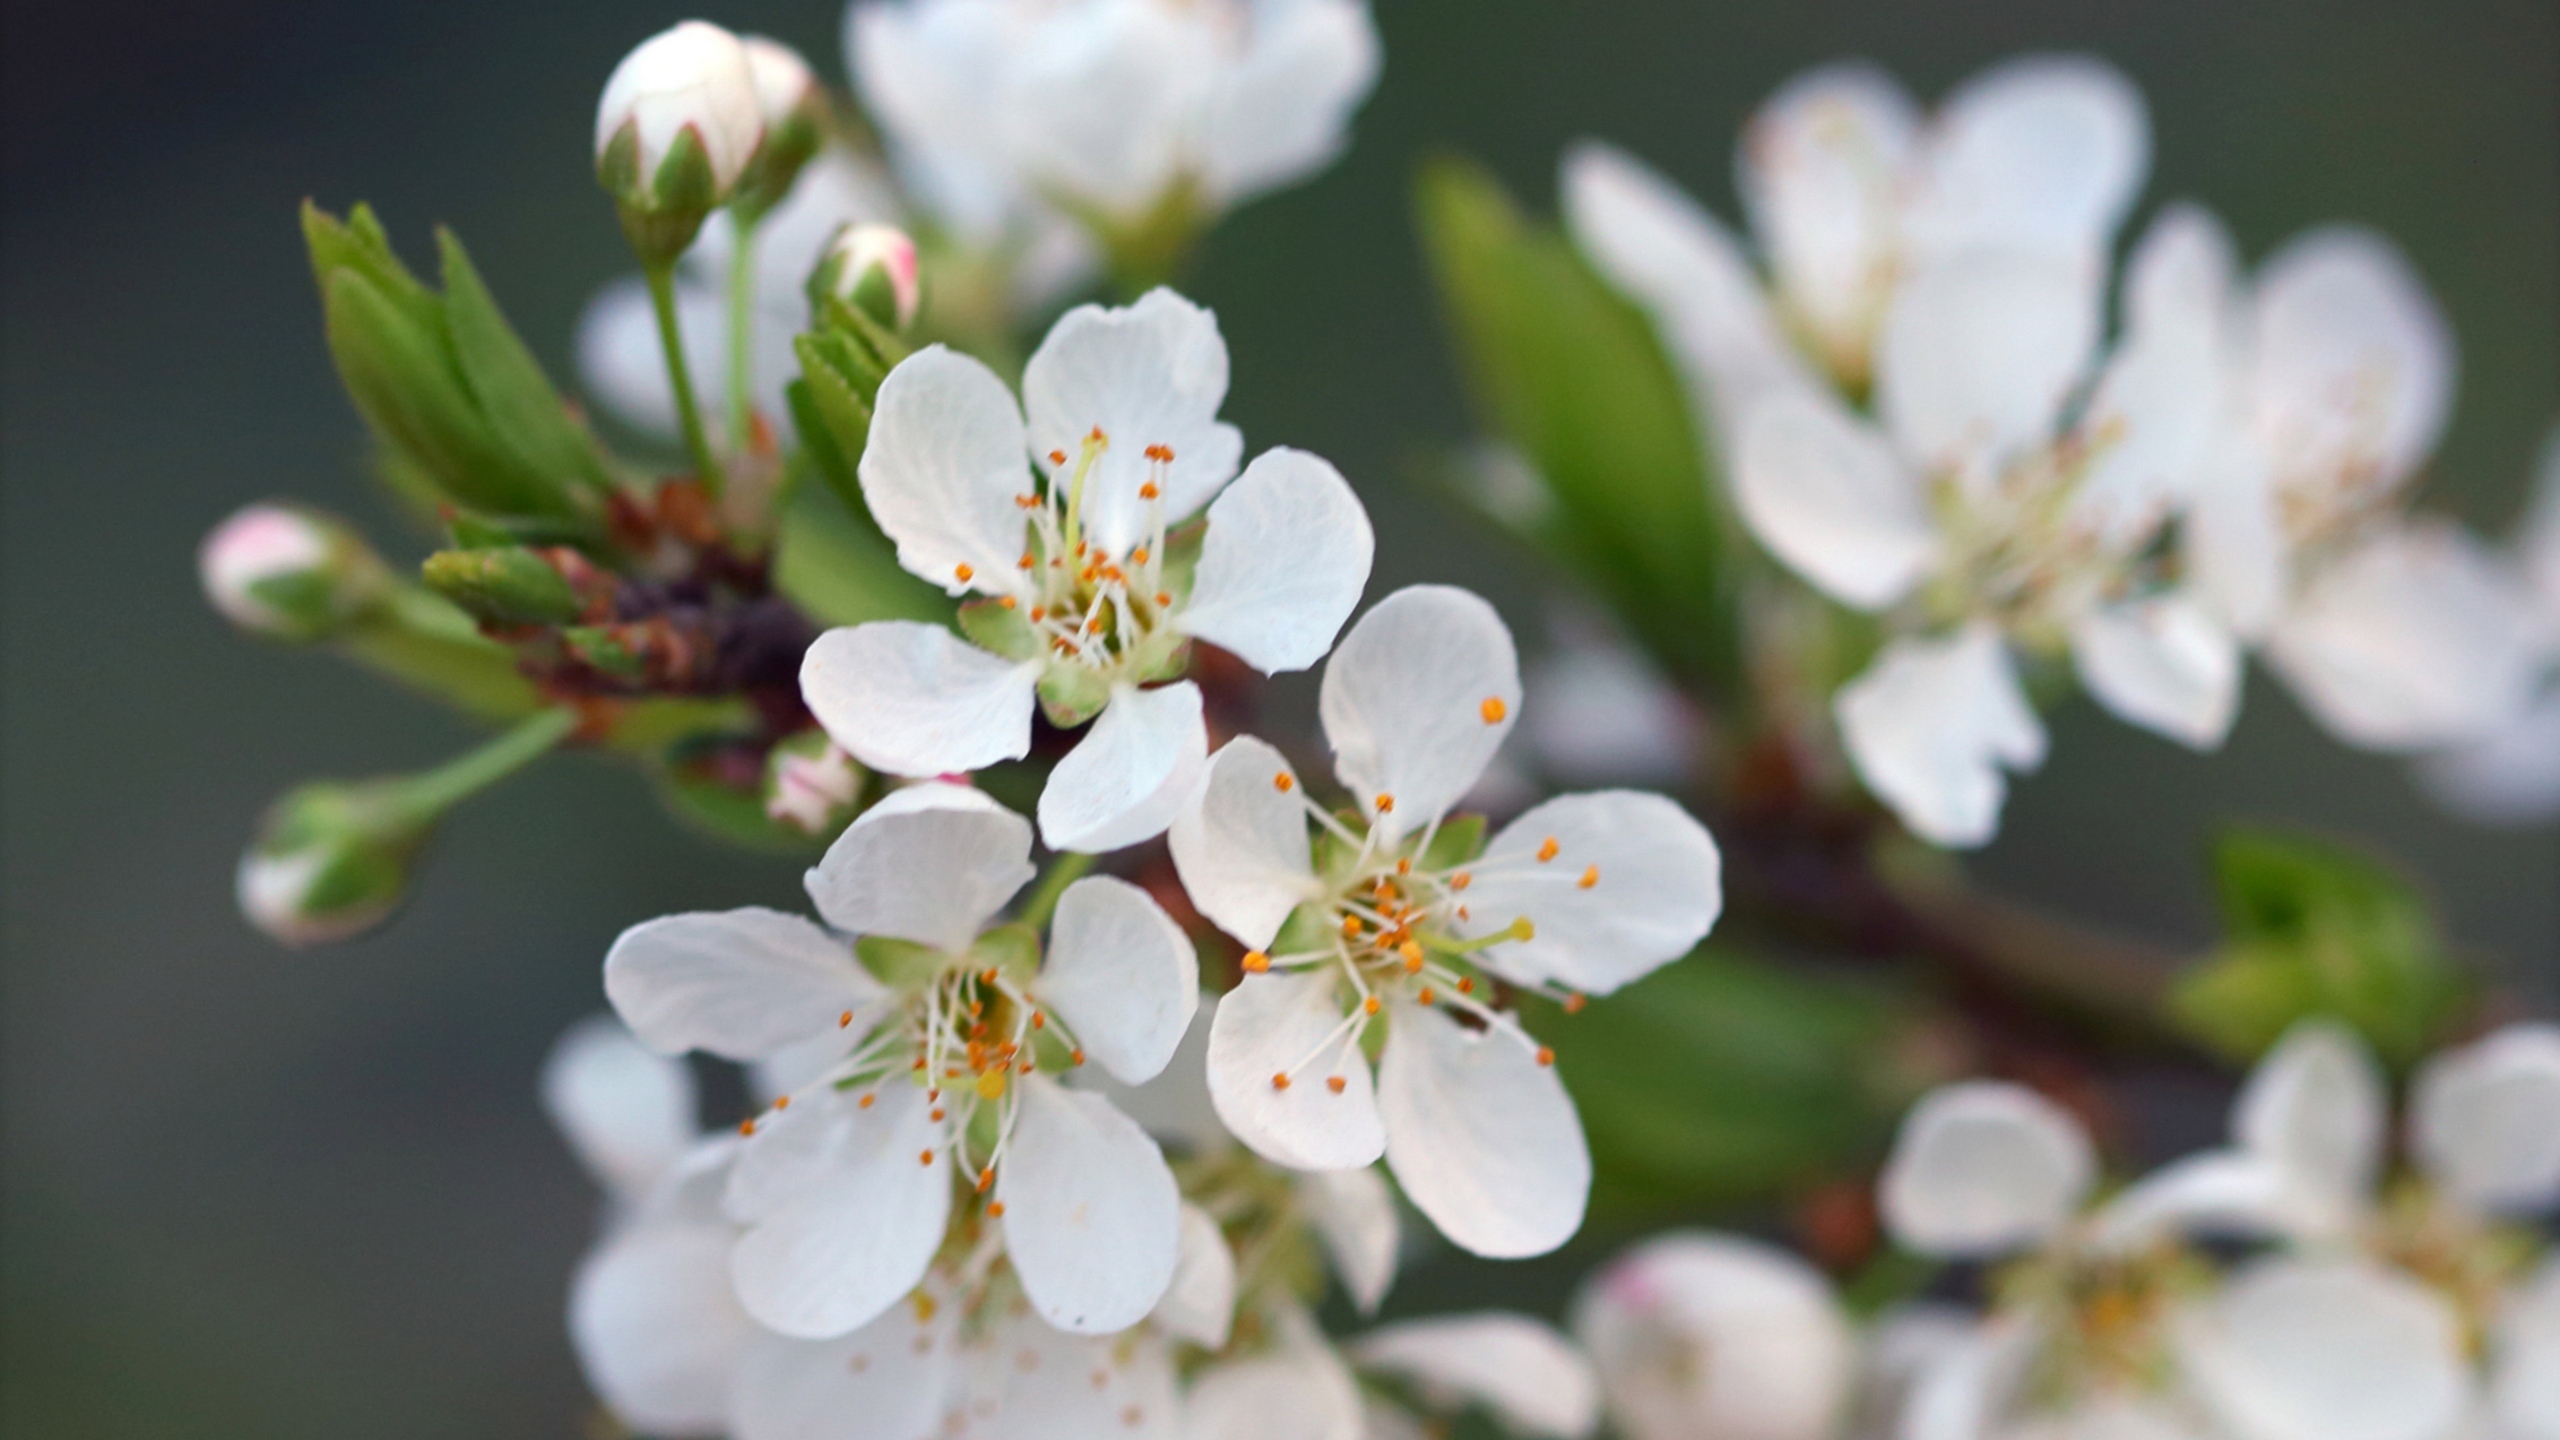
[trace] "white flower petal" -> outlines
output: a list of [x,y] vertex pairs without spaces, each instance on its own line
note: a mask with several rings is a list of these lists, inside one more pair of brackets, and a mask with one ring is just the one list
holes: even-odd
[[1077,1334],[1110,1334],[1138,1323],[1155,1307],[1173,1278],[1178,1251],[1180,1198],[1174,1179],[1153,1139],[1100,1095],[1072,1091],[1040,1075],[1022,1078],[1012,1135],[998,1166],[995,1194],[1006,1210],[1002,1220],[1008,1255],[1036,1312],[1052,1326]]
[[1033,189],[1135,223],[1178,176],[1187,114],[1197,109],[1214,60],[1199,26],[1168,6],[1143,4],[1087,4],[1012,12],[1020,31],[999,91],[980,99],[1002,115],[1007,155]]
[[2088,614],[2071,629],[2072,654],[2077,675],[2096,700],[2120,718],[2198,750],[2217,749],[2229,733],[2240,702],[2243,660],[2237,640],[2198,598],[2181,592],[2122,603]]
[[2351,1223],[2371,1197],[2384,1157],[2389,1112],[2385,1081],[2369,1050],[2353,1031],[2331,1021],[2311,1020],[2294,1025],[2253,1071],[2234,1105],[2233,1136],[2246,1152],[2270,1164],[2283,1181],[2300,1222],[2334,1234]]
[[1145,890],[1117,877],[1092,876],[1070,884],[1057,902],[1047,959],[1033,987],[1036,998],[1065,1021],[1088,1054],[1118,1079],[1135,1086],[1162,1072],[1189,1026],[1199,1001],[1198,960],[1190,941]]
[[540,1074],[539,1091],[543,1108],[588,1171],[610,1194],[636,1198],[673,1167],[695,1141],[699,1126],[697,1093],[692,1074],[681,1060],[650,1050],[614,1016],[596,1014],[573,1025],[554,1043]]
[[842,931],[910,940],[953,952],[963,950],[992,916],[1036,873],[1030,861],[1030,824],[974,787],[936,782],[893,791],[850,825],[805,877],[805,886],[822,914]]
[[2174,1327],[2177,1349],[2199,1397],[2238,1440],[2450,1440],[2465,1414],[2471,1389],[2457,1318],[2445,1300],[2414,1280],[2359,1260],[2298,1260],[2279,1258],[2254,1262]]
[[1447,1410],[1481,1403],[1515,1436],[1579,1440],[1595,1431],[1600,1416],[1597,1383],[1589,1361],[1562,1335],[1543,1322],[1501,1311],[1402,1322],[1380,1328],[1352,1342],[1351,1355],[1363,1367],[1412,1380],[1425,1400]]
[[2097,1179],[2097,1161],[2088,1135],[2070,1114],[2034,1091],[2006,1082],[1976,1081],[1943,1086],[1923,1098],[1906,1118],[1879,1183],[1878,1199],[1885,1223],[1903,1246],[1947,1259],[1994,1256],[2032,1245],[2059,1232],[2075,1214]]
[[1027,527],[1015,497],[1032,491],[1020,411],[1001,380],[981,362],[937,344],[902,361],[882,383],[866,445],[857,468],[866,504],[883,531],[896,543],[901,567],[955,595],[1008,583],[1024,550]]
[[1834,714],[1850,758],[1863,783],[1919,837],[1942,846],[1967,848],[1984,844],[1995,834],[2006,788],[2003,770],[2031,771],[2043,763],[2047,738],[2015,675],[2004,641],[1988,627],[1976,627],[1944,640],[1909,638],[1893,641],[1869,668],[1835,695]]
[[1692,1437],[1747,1437],[1751,1440],[1832,1440],[1851,1398],[1858,1348],[1848,1321],[1822,1274],[1784,1250],[1744,1237],[1681,1230],[1654,1238],[1617,1258],[1582,1286],[1572,1305],[1570,1326],[1600,1374],[1602,1394],[1617,1429],[1631,1440],[1688,1440]]
[[2199,590],[2240,637],[2254,644],[2262,641],[2288,601],[2293,578],[2292,548],[2278,513],[2271,466],[2256,444],[2241,437],[2211,449],[2180,538]]
[[1950,257],[1914,272],[1898,288],[1877,345],[1876,409],[1907,461],[1931,473],[1951,473],[1970,485],[1986,484],[1997,467],[2024,447],[2048,441],[2065,398],[2089,371],[2100,329],[2103,276],[2081,266],[2029,253],[1973,253]]
[[[1229,384],[1228,354],[1213,314],[1169,290],[1157,289],[1125,309],[1083,305],[1060,318],[1026,366],[1023,387],[1032,445],[1058,483],[1070,478],[1089,433],[1100,429],[1106,442],[1085,481],[1082,521],[1107,555],[1123,555],[1145,536],[1150,503],[1160,503],[1166,519],[1179,520],[1199,509],[1235,474],[1243,450],[1240,433],[1215,419]],[[1172,464],[1158,467],[1145,452],[1159,446],[1173,450]],[[1160,502],[1142,501],[1139,489],[1152,478],[1161,486]],[[1047,459],[1055,452],[1069,457],[1063,466]]]
[[1812,388],[1816,383],[1783,333],[1738,242],[1723,226],[1680,189],[1638,160],[1606,144],[1585,139],[1567,149],[1559,184],[1564,221],[1577,247],[1610,283],[1649,312],[1662,341],[1690,387],[1693,413],[1706,439],[1730,447],[1743,417],[1760,396],[1779,390]]
[[2539,1271],[2508,1294],[2493,1335],[2491,1402],[2498,1420],[2508,1428],[2507,1440],[2560,1440],[2560,1258],[2545,1259]]
[[[1319,711],[1339,777],[1384,838],[1397,838],[1444,814],[1473,785],[1516,720],[1521,694],[1517,656],[1510,634],[1490,604],[1470,592],[1446,586],[1417,585],[1390,594],[1353,625],[1328,663],[1320,686]],[[1391,797],[1391,807],[1381,812],[1381,797]]]
[[1466,1029],[1441,1009],[1398,1002],[1391,1010],[1388,1040],[1379,1062],[1378,1107],[1385,1129],[1387,1162],[1404,1194],[1453,1244],[1488,1258],[1518,1258],[1546,1253],[1565,1243],[1581,1225],[1591,1184],[1591,1159],[1578,1116],[1552,1064],[1541,1065],[1519,1035]]
[[1199,178],[1213,200],[1225,205],[1295,182],[1329,165],[1343,147],[1351,115],[1373,89],[1380,67],[1380,45],[1366,5],[1353,0],[1299,0],[1295,3],[1262,5],[1253,10],[1247,52],[1210,93],[1201,120]]
[[944,1235],[951,1199],[951,1176],[939,1124],[930,1119],[923,1092],[899,1076],[875,1088],[876,1103],[863,1109],[853,1093],[822,1092],[765,1119],[739,1154],[726,1197],[731,1216],[751,1226],[735,1247],[730,1266],[738,1297],[757,1322],[784,1335],[813,1339],[845,1334],[868,1324],[918,1285]]
[[1912,245],[1926,258],[1976,247],[2018,248],[2101,261],[2110,238],[2143,185],[2151,158],[2148,114],[2139,91],[2115,69],[2087,56],[2049,55],[2017,58],[1980,73],[1947,98],[1933,117],[1918,159],[1917,186],[1905,219]]
[[2371,495],[2395,489],[2432,451],[2450,410],[2457,359],[2451,332],[2423,282],[2394,245],[2378,233],[2355,227],[2329,225],[2297,237],[2264,263],[2255,282],[2250,322],[2251,366],[2245,391],[2257,438],[2278,461],[2277,488],[2323,499],[2338,491]]
[[1216,1221],[1194,1204],[1184,1203],[1180,1211],[1179,1251],[1173,1278],[1150,1318],[1155,1326],[1212,1352],[1225,1348],[1235,1315],[1237,1277],[1234,1257]]
[[1357,1313],[1373,1315],[1395,1280],[1401,1238],[1399,1217],[1393,1196],[1383,1175],[1374,1167],[1316,1172],[1302,1176],[1296,1184],[1300,1201],[1322,1241],[1336,1275]]
[[[1369,1165],[1387,1146],[1369,1067],[1334,989],[1337,977],[1328,967],[1313,970],[1250,975],[1219,1001],[1211,1030],[1207,1069],[1210,1094],[1220,1121],[1252,1150],[1275,1163],[1301,1170],[1340,1170]],[[1292,1079],[1285,1089],[1273,1083],[1285,1071]],[[1338,1094],[1327,1083],[1336,1076],[1346,1083]]]
[[1319,1343],[1283,1347],[1263,1358],[1216,1364],[1204,1371],[1191,1391],[1186,1408],[1187,1434],[1206,1440],[1362,1440],[1364,1430],[1360,1395],[1351,1375],[1327,1345]]
[[1277,750],[1253,736],[1240,736],[1223,746],[1209,764],[1203,783],[1169,831],[1170,850],[1186,893],[1199,911],[1249,948],[1267,948],[1292,910],[1320,892],[1313,873],[1305,810],[1293,769]]
[[2472,744],[2422,757],[2417,773],[2429,794],[2453,813],[2474,823],[2505,826],[2538,826],[2560,814],[2560,686],[2550,686],[2519,721]]
[[568,1319],[570,1338],[589,1386],[623,1423],[638,1432],[675,1437],[711,1436],[727,1433],[730,1378],[756,1329],[737,1302],[729,1280],[729,1255],[736,1233],[726,1224],[635,1224],[610,1235],[582,1261],[571,1286]]
[[1149,689],[1120,684],[1082,740],[1053,769],[1037,804],[1042,841],[1054,850],[1100,853],[1137,844],[1166,831],[1196,789],[1207,762],[1207,739],[1199,687],[1188,680]]
[[1360,598],[1370,570],[1375,540],[1368,516],[1346,481],[1330,463],[1304,451],[1277,447],[1260,455],[1211,504],[1194,589],[1175,621],[1181,630],[1231,651],[1266,674],[1305,669],[1323,658]]
[[2169,1236],[2221,1236],[2256,1240],[2332,1234],[2310,1213],[2294,1176],[2268,1157],[2239,1150],[2215,1150],[2189,1155],[2158,1168],[2110,1199],[2097,1216],[2095,1244],[2118,1252],[2138,1250]]
[[2236,339],[2233,244],[2217,219],[2197,205],[2181,204],[2162,213],[2127,262],[2122,299],[2124,340],[2104,368],[2077,428],[2089,441],[2092,455],[2075,494],[2074,511],[2118,543],[2135,544],[2208,481],[2217,446],[2226,443]]
[[1745,422],[1731,473],[1735,502],[1758,540],[1798,574],[1844,603],[1865,610],[1881,609],[1906,595],[1940,558],[1939,536],[1925,504],[1922,482],[1874,429],[1851,415],[1827,392],[1775,393],[1752,409]]
[[1631,791],[1606,791],[1551,799],[1526,811],[1494,836],[1481,859],[1469,867],[1468,919],[1456,927],[1465,938],[1494,934],[1523,916],[1533,923],[1531,939],[1501,943],[1479,954],[1487,965],[1529,982],[1551,981],[1595,994],[1606,994],[1687,953],[1703,938],[1721,911],[1720,856],[1709,832],[1676,803],[1660,795]]
[[[1862,1440],[1897,1440],[1902,1417],[1913,1410],[1913,1398],[1925,1380],[1960,1362],[1958,1358],[1978,1347],[1982,1323],[1969,1311],[1950,1302],[1921,1300],[1895,1305],[1871,1320],[1857,1368],[1856,1397],[1850,1434]],[[1774,1432],[1771,1440],[1790,1440],[1799,1433],[1811,1440],[1830,1440],[1830,1428]],[[1646,1436],[1631,1436],[1629,1440],[1656,1440]]]
[[2545,655],[2529,599],[2510,571],[2468,534],[2449,524],[2413,521],[2374,537],[2319,570],[2271,634],[2267,657],[2310,713],[2340,739],[2362,748],[2390,752],[2423,750],[2485,738],[2522,716],[2532,697]]
[[956,1397],[937,1434],[952,1435],[951,1415],[963,1417],[959,1433],[977,1440],[1178,1440],[1184,1432],[1169,1343],[1147,1329],[1116,1336],[1090,1337],[1059,1332],[1035,1319],[1023,1319],[996,1331],[980,1364],[971,1396]]
[[1217,1003],[1214,997],[1206,997],[1164,1069],[1143,1085],[1126,1085],[1095,1067],[1071,1073],[1069,1082],[1103,1095],[1160,1141],[1199,1157],[1219,1153],[1230,1146],[1233,1140],[1216,1114],[1206,1079],[1206,1056]]
[[1864,375],[1875,322],[1892,282],[1899,244],[1899,218],[1904,176],[1919,121],[1909,96],[1896,81],[1869,63],[1852,62],[1824,66],[1791,79],[1751,117],[1737,150],[1737,189],[1787,302],[1840,374]]
[[671,1055],[697,1049],[740,1061],[764,1058],[798,1041],[837,1031],[847,1010],[860,1022],[886,992],[853,958],[848,943],[802,917],[752,907],[728,912],[701,912],[661,917],[623,931],[609,952],[604,969],[605,992],[624,1022],[649,1046]]
[[2469,1046],[2433,1057],[2418,1075],[2412,1091],[2412,1142],[2416,1157],[2432,1179],[2460,1203],[2484,1211],[2529,1215],[2560,1207],[2560,1024],[2526,1023],[2509,1026]]
[[738,1370],[732,1407],[735,1440],[926,1440],[938,1430],[957,1389],[957,1350],[947,1324],[919,1320],[913,1309],[901,1305],[850,1335],[815,1342],[765,1334],[748,1348]]
[[941,626],[912,621],[880,621],[823,632],[804,655],[800,676],[803,699],[836,743],[874,770],[919,777],[961,773],[1028,754],[1039,664],[1009,661],[963,641]]
[[2014,1440],[2003,1427],[2048,1339],[2043,1326],[2024,1316],[1998,1316],[1979,1325],[1972,1334],[1942,1350],[1912,1382],[1896,1440]]

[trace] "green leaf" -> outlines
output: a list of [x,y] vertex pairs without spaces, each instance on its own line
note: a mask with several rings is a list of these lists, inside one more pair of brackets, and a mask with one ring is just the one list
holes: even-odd
[[592,436],[573,416],[483,284],[458,238],[448,230],[438,229],[445,287],[445,315],[462,374],[479,406],[495,443],[540,486],[576,483],[601,493],[610,491],[613,484]]
[[1602,596],[1677,679],[1729,694],[1739,685],[1738,637],[1729,560],[1733,540],[1682,385],[1644,316],[1605,286],[1553,226],[1528,222],[1488,172],[1471,163],[1445,160],[1426,167],[1417,187],[1417,222],[1429,265],[1481,422],[1508,441],[1537,473],[1556,504],[1527,537],[1575,571]]
[[882,619],[949,620],[952,602],[938,590],[898,566],[894,548],[864,511],[849,508],[836,492],[822,485],[794,485],[781,515],[775,578],[779,590],[816,620],[829,625],[848,625]]
[[2234,829],[2215,846],[2214,866],[2227,932],[2226,944],[2178,981],[2170,998],[2171,1015],[2190,1036],[2239,1063],[2256,1059],[2296,1022],[2315,1015],[2330,1016],[2358,1029],[2388,1063],[2408,1066],[2446,1039],[2466,1013],[2471,991],[2427,901],[2402,875],[2367,855],[2306,836]]

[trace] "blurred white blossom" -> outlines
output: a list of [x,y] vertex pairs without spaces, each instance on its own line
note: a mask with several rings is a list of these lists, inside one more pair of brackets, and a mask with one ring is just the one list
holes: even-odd
[[2536,824],[2560,813],[2560,428],[2542,446],[2533,496],[2511,546],[2511,559],[2530,586],[2549,661],[2538,696],[2517,720],[2473,743],[2424,757],[2418,772],[2427,789],[2456,814],[2487,824]]
[[1849,1322],[1822,1274],[1788,1252],[1748,1238],[1702,1232],[1676,1232],[1652,1238],[1614,1260],[1584,1283],[1573,1301],[1571,1326],[1596,1367],[1607,1412],[1626,1440],[1833,1440],[1847,1416],[1856,1377],[1858,1347]]

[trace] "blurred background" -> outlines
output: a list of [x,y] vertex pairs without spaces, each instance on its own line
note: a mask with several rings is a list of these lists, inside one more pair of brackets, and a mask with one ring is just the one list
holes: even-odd
[[[199,600],[192,563],[198,537],[240,502],[290,494],[351,515],[411,559],[364,473],[361,429],[328,367],[293,209],[370,199],[413,258],[437,221],[456,227],[517,324],[565,382],[572,322],[595,286],[632,267],[587,164],[594,96],[616,58],[683,10],[598,0],[386,4],[90,0],[6,6],[0,409],[1,740],[0,1005],[0,1429],[25,1437],[578,1435],[588,1410],[558,1319],[595,1197],[534,1107],[533,1076],[554,1034],[601,1003],[597,966],[621,926],[669,910],[797,901],[793,866],[742,858],[669,823],[633,778],[599,762],[558,763],[463,810],[401,920],[354,947],[290,955],[246,929],[231,909],[232,864],[261,805],[299,778],[412,768],[459,748],[462,726],[340,665],[239,640]],[[2158,156],[2145,209],[2190,194],[2220,209],[2253,259],[2306,223],[2353,217],[2388,229],[2430,278],[2462,342],[2461,399],[2429,489],[2431,503],[2501,533],[2520,507],[2533,451],[2560,408],[2560,13],[2543,0],[1896,4],[1385,0],[1386,74],[1343,165],[1224,224],[1188,288],[1218,312],[1236,358],[1228,413],[1255,447],[1294,443],[1333,457],[1368,496],[1382,537],[1373,593],[1422,578],[1472,585],[1534,622],[1531,582],[1409,480],[1417,452],[1468,430],[1407,221],[1414,166],[1440,148],[1477,154],[1543,209],[1560,147],[1583,133],[1616,139],[1731,214],[1730,148],[1744,114],[1798,68],[1847,54],[1880,60],[1925,97],[2022,47],[2088,47],[2131,72],[2151,98]],[[2274,686],[2254,682],[2238,735],[2211,764],[2076,705],[2055,719],[2054,761],[2021,787],[1979,873],[1994,887],[2175,948],[2212,936],[2201,846],[2219,819],[2284,820],[2370,839],[2424,873],[2464,946],[2545,1006],[2560,974],[2560,831],[2484,833],[2438,818],[2396,767],[2325,741]],[[1530,1268],[1424,1267],[1400,1284],[1397,1311],[1492,1298],[1550,1311],[1599,1238]],[[791,40],[840,80],[835,5],[758,0],[707,17]]]

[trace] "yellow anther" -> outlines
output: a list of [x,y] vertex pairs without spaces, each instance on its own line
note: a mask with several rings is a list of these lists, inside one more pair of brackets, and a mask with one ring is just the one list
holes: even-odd
[[1287,1073],[1274,1073],[1271,1082],[1272,1088],[1276,1091],[1284,1091],[1288,1089],[1291,1083]]
[[1254,950],[1246,953],[1242,960],[1242,968],[1250,973],[1259,974],[1267,972],[1271,963],[1270,958],[1265,952]]
[[974,1088],[981,1099],[990,1102],[1000,1100],[1005,1092],[1007,1084],[1007,1070],[1000,1068],[988,1070],[977,1077]]
[[1006,1208],[1002,1201],[994,1201],[987,1206],[987,1213],[990,1218],[1003,1218]]
[[932,1295],[920,1289],[912,1293],[912,1303],[918,1323],[929,1323],[938,1312],[938,1303]]
[[1364,1014],[1372,1016],[1378,1014],[1381,1008],[1381,1001],[1377,996],[1372,995],[1365,998],[1363,1004]]
[[1533,922],[1525,916],[1515,918],[1508,929],[1512,940],[1524,942],[1534,939],[1536,931]]
[[1551,862],[1560,851],[1560,844],[1552,835],[1545,837],[1537,851],[1535,857],[1540,863]]
[[1418,974],[1424,965],[1424,956],[1422,947],[1417,941],[1407,940],[1397,947],[1398,953],[1402,955],[1404,962],[1404,969],[1407,974]]
[[1597,885],[1600,877],[1600,868],[1594,864],[1587,867],[1577,881],[1578,888],[1589,890]]
[[1486,697],[1479,707],[1481,717],[1486,724],[1498,724],[1507,717],[1507,706],[1505,701],[1498,697]]
[[991,1165],[982,1169],[977,1178],[975,1187],[978,1192],[982,1193],[991,1187],[994,1176],[994,1170]]

